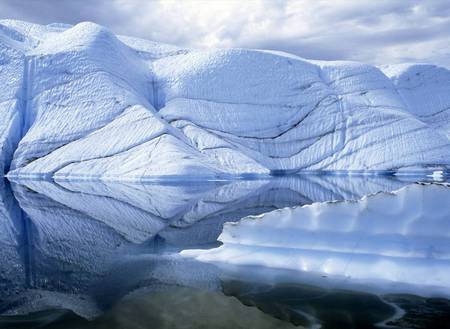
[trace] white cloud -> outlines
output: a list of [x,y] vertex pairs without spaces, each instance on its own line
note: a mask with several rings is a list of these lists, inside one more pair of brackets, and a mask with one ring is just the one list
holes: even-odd
[[[224,47],[267,48],[292,52],[308,58],[357,60],[375,63],[390,63],[406,61],[425,61],[450,66],[450,4],[445,0],[430,0],[426,1],[412,0],[361,0],[357,1],[339,0],[214,0],[173,0],[151,1],[129,0],[60,1],[57,6],[53,0],[26,1],[6,0],[0,3],[0,16],[9,16],[41,22],[60,21],[74,23],[84,20],[91,20],[108,26],[118,33],[140,36],[158,41],[199,48]],[[36,10],[40,7],[46,10]]]

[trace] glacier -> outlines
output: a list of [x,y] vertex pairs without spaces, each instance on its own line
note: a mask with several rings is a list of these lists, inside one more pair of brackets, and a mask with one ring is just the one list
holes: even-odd
[[405,64],[376,66],[353,62],[309,60],[281,52],[244,49],[189,49],[118,35],[95,23],[85,22],[73,26],[62,24],[41,25],[13,20],[0,20],[0,81],[3,87],[0,91],[0,162],[2,171],[10,177],[50,177],[60,180],[94,178],[107,180],[172,179],[214,179],[249,175],[266,176],[281,173],[317,171],[396,172],[448,170],[450,163],[450,72],[445,68],[424,64]]

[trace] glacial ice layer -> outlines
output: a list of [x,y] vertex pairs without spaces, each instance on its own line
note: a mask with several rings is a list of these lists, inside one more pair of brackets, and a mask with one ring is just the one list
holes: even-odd
[[105,28],[93,23],[82,23],[72,26],[59,24],[41,25],[3,19],[0,23],[0,125],[0,169],[12,176],[46,176],[62,179],[88,177],[127,179],[139,179],[145,177],[213,177],[318,170],[446,170],[450,165],[450,70],[430,65],[408,64],[379,67],[353,62],[326,62],[307,60],[289,54],[257,50],[233,49],[200,50],[186,49],[134,38],[115,35]]

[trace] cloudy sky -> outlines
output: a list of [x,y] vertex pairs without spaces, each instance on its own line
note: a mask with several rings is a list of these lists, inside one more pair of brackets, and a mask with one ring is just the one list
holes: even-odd
[[74,24],[81,21],[93,21],[109,27],[115,32],[183,46],[203,48],[214,47],[237,47],[275,49],[294,53],[303,57],[317,59],[343,59],[363,61],[378,64],[404,62],[429,62],[450,67],[450,0],[302,0],[208,0],[164,0],[160,1],[130,0],[0,0],[0,18],[14,18],[40,23],[62,22]]

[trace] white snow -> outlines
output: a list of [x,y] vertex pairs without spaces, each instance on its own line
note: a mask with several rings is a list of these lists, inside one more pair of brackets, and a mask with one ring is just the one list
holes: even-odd
[[447,206],[450,201],[449,187],[445,185],[427,184],[412,184],[392,193],[380,193],[364,197],[358,201],[352,201],[317,203],[301,207],[280,209],[257,216],[246,217],[237,223],[226,223],[219,240],[224,244],[216,249],[206,250],[184,250],[182,255],[206,262],[223,263],[241,266],[247,265],[260,266],[309,273],[318,277],[326,275],[328,283],[344,280],[372,288],[376,286],[388,291],[413,292],[423,294],[450,294],[450,224],[449,220],[450,210]]
[[159,178],[187,177],[191,179],[228,177],[248,174],[265,175],[278,171],[341,170],[351,171],[406,170],[447,170],[450,163],[450,134],[449,99],[450,74],[447,69],[426,65],[403,65],[378,68],[360,63],[313,61],[278,52],[238,49],[194,50],[123,36],[115,36],[110,30],[93,23],[80,23],[74,26],[57,24],[41,25],[3,19],[0,23],[0,81],[4,87],[0,92],[0,110],[3,118],[0,127],[1,157],[5,172],[11,167],[10,176],[54,176],[60,179],[89,178],[132,180],[154,177]]

